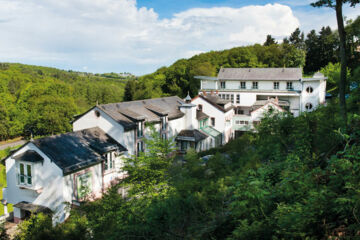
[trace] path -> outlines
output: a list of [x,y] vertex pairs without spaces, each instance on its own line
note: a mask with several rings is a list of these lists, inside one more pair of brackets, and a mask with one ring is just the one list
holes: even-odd
[[3,150],[9,147],[14,147],[20,145],[24,145],[22,144],[26,143],[26,140],[18,140],[20,141],[10,142],[12,143],[7,143],[0,145],[0,150]]

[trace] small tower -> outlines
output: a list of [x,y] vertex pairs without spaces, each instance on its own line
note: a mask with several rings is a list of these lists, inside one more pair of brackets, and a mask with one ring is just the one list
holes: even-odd
[[189,90],[188,93],[185,99],[185,103],[186,103],[190,104],[192,99],[191,98],[189,94]]

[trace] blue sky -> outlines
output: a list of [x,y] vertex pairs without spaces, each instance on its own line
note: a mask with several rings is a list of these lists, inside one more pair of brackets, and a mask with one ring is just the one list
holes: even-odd
[[[187,58],[199,53],[264,42],[266,35],[270,34],[280,41],[298,27],[306,33],[313,29],[319,30],[323,26],[331,26],[334,30],[336,26],[335,12],[330,8],[311,8],[309,0],[250,1],[232,0],[166,0],[35,0],[0,0],[0,30],[2,38],[0,38],[0,62],[15,62],[91,72],[131,72],[137,75],[150,73],[162,66],[168,66],[178,59]],[[352,19],[360,14],[359,7],[355,8],[344,7],[344,15]]]

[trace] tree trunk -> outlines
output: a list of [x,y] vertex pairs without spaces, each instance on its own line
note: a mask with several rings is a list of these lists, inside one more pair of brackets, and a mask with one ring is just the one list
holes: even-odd
[[347,124],[347,120],[346,99],[345,100],[346,84],[347,67],[346,58],[346,46],[345,48],[346,41],[345,39],[346,35],[344,27],[342,11],[342,0],[336,0],[336,14],[337,20],[338,30],[340,41],[340,54],[341,70],[340,75],[339,90],[339,94],[340,112],[343,122],[343,126],[346,130]]

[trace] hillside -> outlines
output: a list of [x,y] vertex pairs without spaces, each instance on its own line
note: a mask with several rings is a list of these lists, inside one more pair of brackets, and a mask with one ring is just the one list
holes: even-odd
[[[284,39],[282,43],[277,43],[269,34],[263,45],[257,44],[249,46],[245,46],[219,51],[212,51],[196,55],[188,59],[180,59],[168,67],[162,67],[153,73],[141,77],[135,81],[129,81],[126,86],[124,100],[133,100],[151,98],[170,95],[177,95],[181,97],[185,97],[188,91],[193,96],[197,94],[200,86],[199,80],[193,77],[199,75],[216,76],[221,66],[222,67],[303,67],[304,74],[311,75],[315,72],[320,70],[329,64],[334,64],[339,61],[338,56],[339,43],[337,30],[333,30],[329,27],[322,27],[319,32],[312,30],[306,35],[297,28],[289,37]],[[352,70],[359,66],[360,52],[356,51],[359,41],[360,34],[358,29],[360,25],[360,16],[356,20],[347,22],[346,30],[347,34],[348,58],[348,67]]]
[[116,74],[94,74],[68,71],[45,67],[8,63],[0,63],[0,140],[11,138],[23,135],[44,135],[68,131],[71,129],[70,121],[74,115],[78,114],[95,105],[97,101],[101,103],[118,102],[123,100],[123,95],[125,83],[129,79]]

